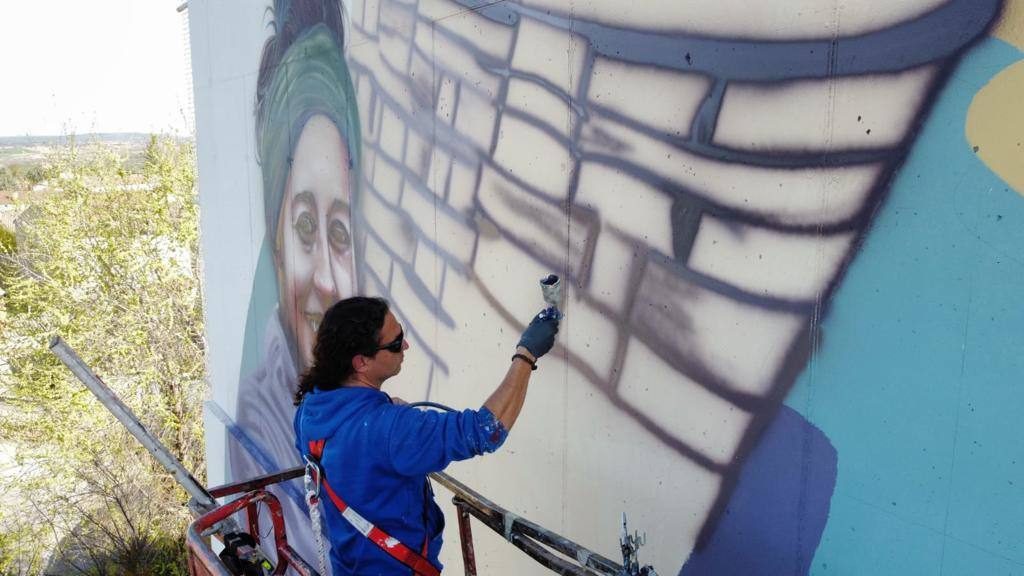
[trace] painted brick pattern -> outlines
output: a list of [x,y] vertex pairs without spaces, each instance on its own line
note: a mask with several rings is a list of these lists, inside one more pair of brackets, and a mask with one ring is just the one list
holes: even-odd
[[[616,3],[584,2],[570,30],[561,3],[491,4],[472,10],[455,1],[382,2],[355,9],[353,58],[366,137],[365,221],[372,230],[362,259],[411,324],[449,323],[453,312],[444,308],[446,284],[456,278],[477,288],[506,320],[536,303],[536,294],[523,292],[521,279],[556,271],[567,281],[566,336],[559,341],[571,389],[589,385],[616,415],[638,425],[638,436],[676,456],[664,475],[690,477],[700,484],[673,521],[674,551],[691,545],[721,503],[723,479],[736,476],[751,436],[775,410],[801,364],[813,322],[869,220],[871,204],[899,160],[938,71],[931,63],[896,72],[773,81],[728,78],[698,68],[635,65],[645,55],[601,52],[608,39],[586,36],[620,17]],[[658,9],[639,9],[624,19],[643,21]],[[788,121],[800,113],[814,118],[806,123]],[[430,355],[439,344],[420,339]],[[580,504],[567,495],[569,510]]]

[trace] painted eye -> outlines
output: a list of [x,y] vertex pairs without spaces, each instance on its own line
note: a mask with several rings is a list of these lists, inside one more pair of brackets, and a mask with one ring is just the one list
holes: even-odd
[[314,244],[317,226],[314,218],[307,212],[303,212],[297,219],[294,226],[295,230],[298,235],[300,240],[303,244],[308,246]]
[[332,220],[329,230],[328,236],[333,250],[343,253],[347,252],[351,246],[351,237],[348,229],[342,221],[338,220]]

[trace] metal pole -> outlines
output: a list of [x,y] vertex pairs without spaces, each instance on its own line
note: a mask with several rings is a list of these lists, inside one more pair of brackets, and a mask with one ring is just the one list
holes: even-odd
[[207,512],[215,508],[219,505],[206,489],[196,481],[193,477],[159,440],[150,433],[127,406],[94,374],[69,345],[57,335],[50,340],[50,349],[70,370],[156,459],[192,497],[200,508]]
[[465,576],[477,576],[475,560],[475,553],[471,525],[471,518],[469,513],[465,509],[466,504],[457,496],[452,499],[458,513],[458,522],[462,551],[464,566],[464,572]]
[[[582,546],[509,511],[494,503],[444,472],[433,472],[429,477],[455,494],[455,504],[460,512],[467,512],[549,569],[562,574],[593,574],[618,575],[622,573],[622,566]],[[579,563],[579,567],[569,567],[565,562],[534,543],[533,539],[571,559],[575,559]]]

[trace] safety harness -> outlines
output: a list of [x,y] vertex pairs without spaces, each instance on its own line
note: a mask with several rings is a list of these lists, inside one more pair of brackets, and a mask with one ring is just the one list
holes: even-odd
[[321,486],[325,489],[329,498],[347,521],[359,532],[373,542],[386,553],[411,569],[418,576],[440,576],[440,571],[426,558],[429,534],[425,533],[422,552],[418,553],[382,530],[366,519],[345,503],[329,484],[320,461],[324,450],[325,440],[309,441],[309,453],[304,456],[306,463],[305,483],[306,491],[306,501],[310,511],[314,536],[317,542],[320,557],[321,573],[326,575],[326,562],[322,540],[319,511],[320,493]]

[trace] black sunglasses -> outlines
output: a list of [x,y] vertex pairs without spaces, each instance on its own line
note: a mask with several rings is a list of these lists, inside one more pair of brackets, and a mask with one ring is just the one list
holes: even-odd
[[387,344],[377,347],[375,351],[387,350],[393,353],[400,353],[402,350],[404,339],[404,330],[402,330],[395,339],[391,342]]

